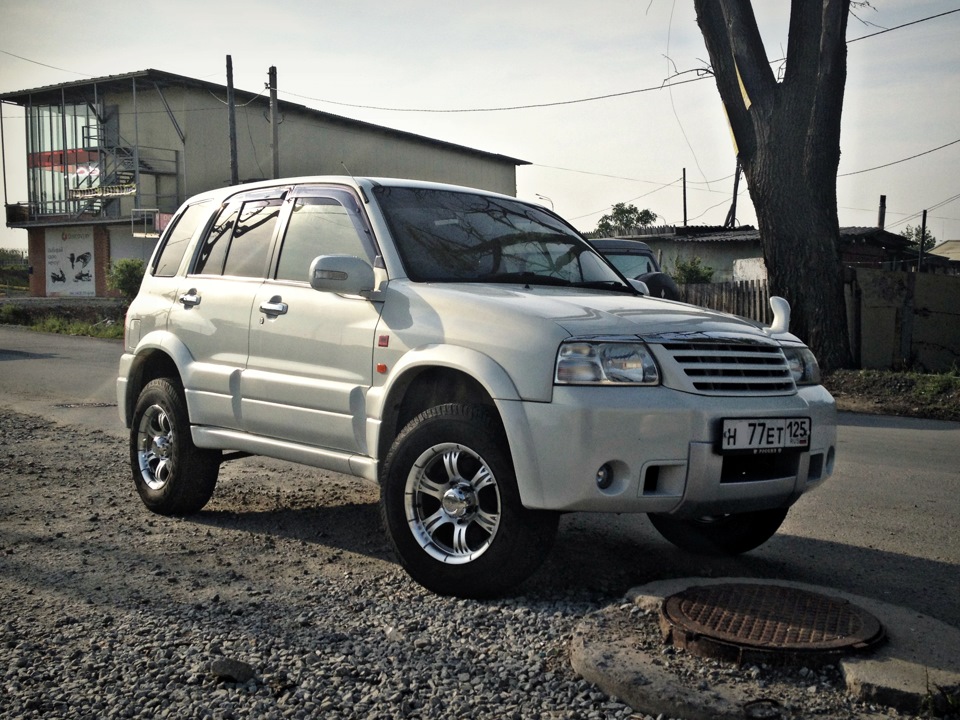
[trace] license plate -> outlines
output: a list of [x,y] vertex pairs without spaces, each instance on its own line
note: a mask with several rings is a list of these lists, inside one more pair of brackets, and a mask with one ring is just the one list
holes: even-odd
[[799,451],[808,449],[810,445],[811,423],[810,418],[729,418],[723,420],[719,448],[721,453],[727,454],[740,453],[764,454],[781,452],[787,450]]

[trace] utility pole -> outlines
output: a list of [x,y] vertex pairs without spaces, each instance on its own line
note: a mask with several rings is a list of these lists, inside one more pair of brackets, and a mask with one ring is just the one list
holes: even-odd
[[235,107],[232,58],[227,54],[226,59],[227,83],[228,125],[229,137],[230,159],[230,184],[235,185],[239,184]]
[[278,118],[277,95],[277,72],[275,66],[270,66],[268,74],[268,87],[270,91],[270,120],[272,136],[273,178],[277,180],[280,176],[278,134],[278,126],[279,122]]
[[683,182],[682,192],[683,196],[683,226],[686,227],[687,225],[687,202],[686,179],[686,168],[683,168],[682,178]]
[[919,240],[919,247],[918,258],[917,273],[921,272],[924,252],[924,244],[926,237],[927,214],[927,210],[922,210],[922,219]]
[[732,203],[725,220],[724,227],[728,229],[734,229],[736,225],[736,216],[738,193],[739,181],[741,170],[740,160],[738,159],[736,164],[735,177],[734,181]]

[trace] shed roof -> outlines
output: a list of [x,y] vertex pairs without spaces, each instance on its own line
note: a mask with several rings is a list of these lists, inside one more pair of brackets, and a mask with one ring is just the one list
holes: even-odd
[[[760,232],[752,226],[744,226],[730,229],[717,226],[687,226],[685,227],[663,227],[647,230],[638,229],[639,233],[623,236],[642,239],[648,242],[660,240],[668,240],[672,242],[717,243],[760,242]],[[840,240],[850,243],[858,241],[879,245],[891,250],[901,250],[909,245],[909,240],[903,236],[875,227],[840,227]]]
[[947,240],[934,247],[930,252],[933,254],[949,258],[951,260],[956,261],[960,261],[960,240]]
[[[94,87],[115,92],[124,92],[130,88],[132,82],[140,80],[160,88],[172,86],[186,86],[226,94],[227,86],[155,69],[146,69],[127,73],[80,80],[28,89],[0,93],[0,101],[21,105],[40,104],[60,104],[62,100],[90,102],[89,90]],[[529,165],[527,161],[452,143],[405,131],[390,128],[318,110],[299,104],[282,100],[277,102],[281,111],[296,111],[333,123],[413,141],[516,166]],[[238,102],[248,102],[263,94],[236,89],[234,93]]]

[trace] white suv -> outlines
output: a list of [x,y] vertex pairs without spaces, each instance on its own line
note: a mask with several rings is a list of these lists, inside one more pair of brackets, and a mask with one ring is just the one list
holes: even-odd
[[701,308],[645,296],[642,284],[624,279],[567,223],[543,207],[484,191],[407,180],[312,176],[208,191],[186,202],[165,231],[128,315],[117,389],[121,417],[129,429],[133,480],[146,507],[164,515],[199,512],[213,492],[221,461],[256,453],[379,481],[383,522],[402,565],[414,579],[438,593],[474,597],[502,594],[536,569],[550,549],[560,511],[646,513],[664,537],[686,550],[710,553],[745,553],[773,536],[794,500],[832,474],[836,442],[835,403],[821,384],[814,355],[787,330],[789,307],[777,298],[772,328]]

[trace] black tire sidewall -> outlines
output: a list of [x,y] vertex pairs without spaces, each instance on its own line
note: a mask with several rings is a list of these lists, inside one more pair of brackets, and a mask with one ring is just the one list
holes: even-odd
[[[219,452],[199,449],[193,444],[187,407],[181,386],[175,381],[168,378],[159,378],[151,381],[142,390],[135,407],[130,430],[130,464],[135,487],[143,502],[151,511],[165,515],[182,515],[199,511],[206,503],[213,493],[219,468]],[[170,477],[163,487],[156,489],[149,487],[142,477],[139,464],[138,436],[141,421],[148,408],[158,405],[167,416],[175,436],[174,448],[170,458]]]
[[697,554],[717,556],[733,556],[752,550],[764,543],[776,533],[786,516],[788,508],[773,509],[733,514],[708,522],[691,519],[674,518],[666,515],[649,515],[651,522],[663,537],[681,549]]
[[[501,427],[490,411],[483,406],[450,404],[431,408],[417,417],[399,434],[385,460],[381,476],[381,515],[385,528],[401,564],[416,581],[438,594],[475,598],[492,597],[502,594],[523,580],[539,566],[550,549],[556,530],[556,514],[529,510],[522,506],[512,463]],[[404,496],[407,477],[415,461],[427,450],[442,443],[455,443],[465,446],[480,456],[490,469],[497,483],[501,506],[500,524],[489,548],[476,560],[460,565],[445,564],[428,555],[412,534],[405,515]]]

